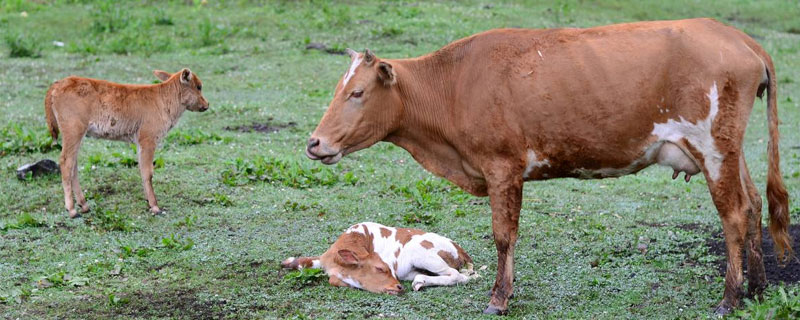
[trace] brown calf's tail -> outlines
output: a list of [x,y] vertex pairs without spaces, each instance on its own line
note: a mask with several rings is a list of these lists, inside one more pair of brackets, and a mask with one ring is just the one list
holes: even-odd
[[281,267],[286,269],[290,269],[297,270],[305,268],[322,268],[320,262],[319,257],[299,257],[297,258],[291,257],[281,262]]
[[53,87],[52,85],[48,91],[47,91],[45,99],[45,112],[47,125],[51,136],[54,142],[58,137],[59,131],[57,122],[54,114],[52,108],[53,108],[52,95]]
[[791,239],[788,233],[788,228],[790,224],[790,219],[788,207],[788,194],[785,188],[780,169],[779,142],[779,131],[778,126],[779,120],[777,106],[777,82],[774,68],[771,59],[766,59],[768,79],[767,95],[768,99],[767,110],[769,134],[768,153],[768,165],[767,192],[769,216],[769,230],[775,245],[775,250],[779,262],[787,261],[793,254],[791,244]]

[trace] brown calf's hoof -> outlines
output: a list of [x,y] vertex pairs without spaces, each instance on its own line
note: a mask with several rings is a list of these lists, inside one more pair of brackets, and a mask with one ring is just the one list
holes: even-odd
[[90,211],[90,207],[88,205],[84,205],[82,206],[81,207],[81,213],[88,213]]
[[78,213],[77,210],[73,209],[74,210],[69,211],[69,217],[74,219],[76,218],[80,218],[81,216],[82,215]]
[[162,214],[163,212],[159,207],[155,206],[150,208],[150,212],[155,216],[156,215]]
[[494,315],[507,315],[508,311],[507,309],[501,309],[490,304],[483,312],[483,314]]

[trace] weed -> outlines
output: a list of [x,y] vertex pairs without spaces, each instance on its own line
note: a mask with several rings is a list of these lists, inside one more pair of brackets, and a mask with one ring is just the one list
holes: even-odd
[[185,216],[183,220],[178,221],[175,225],[177,227],[190,227],[194,225],[198,218],[194,215],[190,215],[192,216]]
[[193,240],[189,238],[183,239],[176,238],[175,234],[173,234],[168,237],[161,238],[161,244],[164,248],[172,250],[180,251],[184,251],[189,250],[194,246]]
[[38,220],[28,213],[23,213],[18,215],[15,223],[6,224],[0,225],[0,230],[4,231],[12,229],[34,228],[46,226],[46,224]]
[[432,225],[438,220],[437,216],[430,212],[409,212],[403,216],[403,222],[406,224],[414,224],[421,223],[427,225]]
[[28,288],[24,287],[16,287],[6,291],[0,291],[0,304],[8,304],[13,303],[20,304],[29,299],[32,294],[32,290]]
[[[239,158],[229,164],[227,169],[223,170],[221,175],[223,183],[230,186],[238,186],[257,181],[261,181],[280,184],[289,187],[301,189],[317,186],[330,186],[340,182],[340,177],[328,168],[316,166],[306,161],[301,163],[293,161],[262,157],[252,161]],[[351,177],[347,180],[351,182],[357,181],[356,177]]]
[[25,57],[34,58],[41,58],[41,48],[37,40],[30,37],[24,34],[16,34],[10,33],[5,35],[4,39],[6,44],[9,49],[9,57],[14,58],[21,58]]
[[126,259],[132,257],[139,257],[141,258],[149,256],[155,249],[144,247],[134,248],[130,246],[120,246],[119,250],[119,254],[120,258]]
[[788,293],[782,285],[775,290],[770,290],[771,292],[764,295],[764,301],[746,299],[744,308],[735,312],[734,317],[742,319],[795,319],[800,318],[800,291],[796,288],[790,289]]
[[61,148],[61,145],[57,142],[55,143],[45,129],[32,131],[15,123],[11,123],[0,131],[0,157],[10,154],[38,152],[42,153]]
[[123,297],[119,297],[115,294],[111,292],[108,296],[108,302],[109,306],[115,307],[119,307],[129,303],[131,301],[127,298]]
[[204,202],[214,204],[225,207],[229,207],[234,205],[233,201],[226,195],[221,193],[214,193],[211,197],[205,200]]
[[167,135],[166,140],[168,143],[172,143],[180,145],[195,145],[210,142],[220,142],[227,143],[233,140],[230,138],[224,138],[215,133],[207,133],[198,129],[191,129],[189,130],[174,130]]
[[119,211],[118,208],[111,210],[106,210],[90,216],[86,219],[86,223],[97,229],[107,231],[118,231],[129,232],[137,229],[131,218],[126,214]]
[[310,285],[315,283],[324,278],[325,274],[322,269],[306,268],[301,269],[293,271],[288,273],[284,276],[284,280],[291,283],[297,287],[302,287]]

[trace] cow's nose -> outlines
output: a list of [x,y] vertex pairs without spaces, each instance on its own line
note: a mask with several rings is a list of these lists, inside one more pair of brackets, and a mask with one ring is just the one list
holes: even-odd
[[320,140],[317,138],[310,138],[308,141],[308,143],[307,148],[310,149],[316,147],[318,144],[319,146]]

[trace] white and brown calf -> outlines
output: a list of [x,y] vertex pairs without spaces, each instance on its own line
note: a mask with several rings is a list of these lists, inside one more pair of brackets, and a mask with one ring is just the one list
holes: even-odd
[[427,286],[446,286],[464,283],[477,276],[473,269],[472,259],[463,249],[450,239],[434,233],[429,233],[416,229],[390,227],[370,222],[364,222],[350,226],[322,256],[312,257],[289,258],[281,263],[282,267],[290,269],[315,268],[322,268],[329,277],[329,284],[336,286],[357,288],[377,293],[399,294],[404,290],[399,280],[413,281],[412,286],[415,291]]

